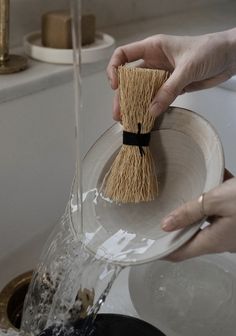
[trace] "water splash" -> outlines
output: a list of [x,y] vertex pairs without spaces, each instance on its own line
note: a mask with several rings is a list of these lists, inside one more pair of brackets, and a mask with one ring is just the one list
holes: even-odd
[[88,329],[106,298],[113,283],[122,268],[97,259],[87,251],[83,244],[74,236],[68,208],[55,232],[54,232],[50,241],[45,247],[37,270],[34,274],[25,302],[21,331],[31,335],[39,335],[44,329],[53,325],[62,326],[67,326],[74,323],[78,320],[90,316],[86,320],[86,324],[85,328]]
[[0,330],[0,336],[19,336],[19,332],[13,329],[9,328],[8,330]]

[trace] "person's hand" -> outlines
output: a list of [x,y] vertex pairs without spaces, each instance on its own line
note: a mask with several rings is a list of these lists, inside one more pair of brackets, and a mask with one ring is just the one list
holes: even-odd
[[[172,261],[180,261],[202,255],[206,254],[228,252],[236,252],[236,178],[234,177],[225,182],[221,185],[204,194],[203,204],[197,199],[189,202],[178,208],[171,213],[163,220],[162,225],[163,230],[170,232],[187,227],[204,218],[206,216],[211,224],[197,233],[191,240],[164,259]],[[229,173],[225,174],[226,179],[227,178],[231,177]]]
[[[212,87],[230,78],[236,72],[235,41],[236,29],[223,32],[192,37],[187,36],[183,37],[178,36],[158,35],[133,43],[117,48],[111,58],[107,69],[107,73],[111,86],[115,91],[118,87],[117,72],[118,66],[123,65],[128,62],[143,60],[141,67],[168,70],[171,74],[169,78],[160,89],[157,93],[150,108],[152,115],[157,116],[166,110],[179,94],[196,90],[204,89]],[[115,96],[113,111],[113,118],[120,121],[120,112],[117,92]]]

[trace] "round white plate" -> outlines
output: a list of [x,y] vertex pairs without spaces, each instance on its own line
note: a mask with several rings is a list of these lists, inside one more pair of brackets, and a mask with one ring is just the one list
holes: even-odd
[[213,255],[193,259],[179,263],[172,263],[165,261],[158,261],[143,265],[133,267],[130,272],[129,279],[129,287],[131,299],[136,310],[141,318],[157,327],[168,336],[220,336],[224,335],[231,336],[235,336],[236,324],[235,314],[236,310],[236,263],[231,260],[225,255]]
[[[33,32],[25,36],[23,40],[25,52],[27,55],[34,59],[50,63],[63,64],[73,64],[73,50],[69,49],[60,49],[44,47],[41,42],[41,34],[38,30],[37,32]],[[101,32],[97,32],[96,35],[95,42],[89,45],[83,46],[81,50],[81,55],[82,63],[92,63],[104,60],[109,58],[114,50],[115,42],[114,38],[107,34]]]
[[223,152],[219,138],[209,123],[199,115],[186,109],[171,107],[156,124],[152,133],[150,146],[157,169],[157,175],[159,183],[159,195],[154,201],[135,204],[118,204],[103,197],[101,187],[104,177],[120,148],[122,141],[122,127],[118,122],[103,134],[89,151],[83,162],[83,228],[85,236],[85,243],[90,250],[99,257],[124,265],[128,265],[147,262],[163,257],[178,248],[193,236],[199,229],[202,222],[197,223],[185,229],[170,233],[165,232],[160,228],[161,219],[174,209],[189,200],[198,197],[201,193],[214,187],[222,181],[224,166]]

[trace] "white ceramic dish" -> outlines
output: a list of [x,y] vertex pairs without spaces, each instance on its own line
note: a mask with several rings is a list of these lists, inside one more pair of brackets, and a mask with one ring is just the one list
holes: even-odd
[[133,267],[130,272],[129,279],[129,289],[132,302],[140,317],[157,327],[168,336],[220,336],[224,335],[231,336],[235,336],[236,324],[235,314],[236,308],[236,263],[231,260],[225,255],[211,255],[190,260],[177,264],[164,261],[158,261],[143,265]]
[[160,223],[163,217],[176,207],[210,189],[219,184],[222,180],[224,168],[224,158],[220,141],[214,130],[208,122],[196,113],[181,108],[171,107],[156,124],[152,133],[150,146],[157,168],[160,193],[155,201],[136,204],[117,204],[103,198],[100,190],[103,179],[122,143],[122,127],[118,122],[102,135],[90,150],[84,159],[83,168],[83,221],[85,236],[85,242],[88,248],[99,257],[102,257],[123,265],[139,264],[163,257],[178,248],[193,236],[199,229],[202,222],[197,223],[191,227],[171,233],[165,233],[160,227]]
[[[41,34],[38,30],[37,32],[33,32],[25,36],[23,40],[24,45],[25,53],[32,58],[37,60],[50,63],[63,64],[73,64],[73,50],[69,49],[59,49],[44,47],[41,42]],[[82,47],[81,51],[81,55],[82,63],[91,63],[101,61],[110,57],[114,49],[115,41],[113,37],[107,34],[101,32],[97,32],[95,42],[92,44]]]

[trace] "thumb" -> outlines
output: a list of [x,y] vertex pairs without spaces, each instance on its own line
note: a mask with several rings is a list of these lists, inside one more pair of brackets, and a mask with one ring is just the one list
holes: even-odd
[[214,225],[209,226],[204,229],[199,231],[192,239],[175,251],[170,254],[165,259],[173,262],[177,262],[207,254],[216,253],[220,253],[228,251],[222,243],[221,235],[222,237],[222,228],[224,231],[224,223],[225,225],[224,219],[220,218],[214,221]]
[[169,106],[176,98],[179,94],[181,94],[184,88],[188,83],[187,79],[186,78],[186,74],[184,70],[178,68],[177,67],[168,79],[161,87],[158,91],[151,104],[150,109],[151,114],[155,117],[156,117],[166,110]]
[[[203,209],[202,198],[202,196],[197,199],[188,202],[184,204],[170,213],[168,216],[164,218],[161,224],[163,230],[168,232],[178,230],[186,227],[196,223],[203,219],[205,216]],[[205,199],[207,194],[205,194],[204,199],[204,211],[205,209],[205,205],[206,201]]]

